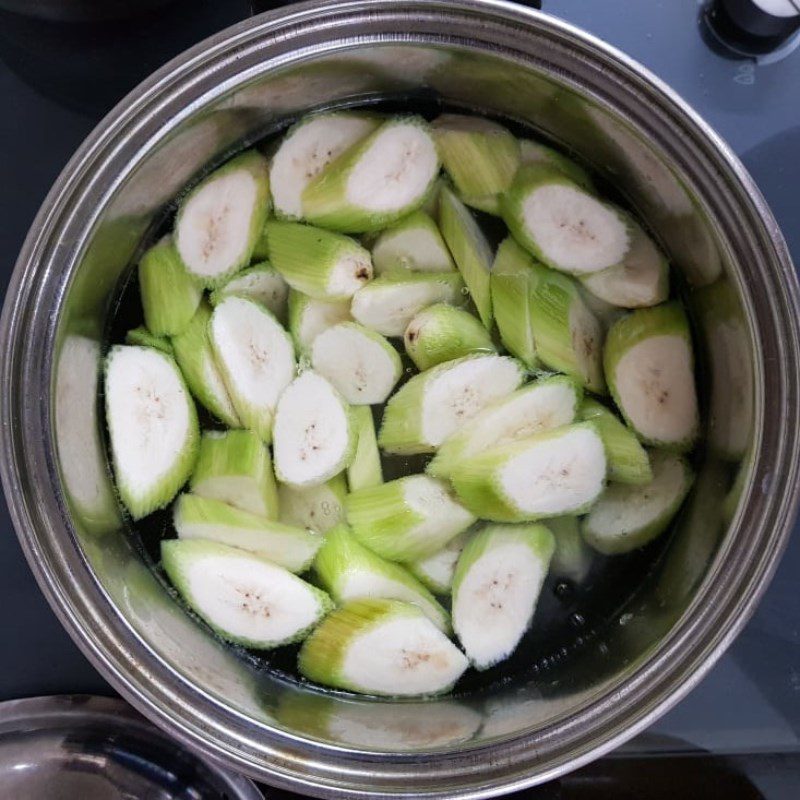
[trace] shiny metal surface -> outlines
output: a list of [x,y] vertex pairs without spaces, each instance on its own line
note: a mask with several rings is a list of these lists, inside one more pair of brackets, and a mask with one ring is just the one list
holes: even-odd
[[251,781],[207,763],[175,744],[119,699],[76,695],[34,698],[3,702],[0,706],[0,796],[20,800],[177,800],[262,800],[262,795]]
[[[243,23],[193,49],[161,70],[117,107],[77,153],[46,201],[20,256],[0,326],[3,376],[3,480],[18,532],[40,585],[71,634],[106,677],[145,714],[174,736],[262,780],[314,795],[477,797],[541,782],[596,757],[645,727],[698,681],[743,625],[775,567],[796,509],[800,432],[800,347],[798,287],[783,240],[758,191],[729,149],[663,85],[620,54],[564,23],[517,6],[498,2],[357,0],[344,3],[307,3]],[[110,484],[95,392],[107,312],[143,238],[166,213],[162,205],[208,167],[309,109],[389,98],[401,105],[432,98],[526,123],[583,159],[635,206],[668,250],[693,314],[708,437],[698,461],[699,480],[664,554],[644,564],[636,583],[604,599],[609,611],[588,630],[552,652],[543,669],[520,669],[454,698],[408,704],[319,694],[222,646],[178,606],[127,535]]]

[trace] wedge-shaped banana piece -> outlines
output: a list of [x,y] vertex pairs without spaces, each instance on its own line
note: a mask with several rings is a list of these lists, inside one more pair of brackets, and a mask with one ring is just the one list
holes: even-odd
[[329,301],[346,300],[372,279],[373,271],[370,253],[353,239],[345,235],[299,223],[275,221],[269,221],[266,226],[271,262],[292,288],[316,299]]
[[402,374],[402,364],[399,355],[392,345],[380,334],[354,322],[342,322],[323,331],[314,339],[311,349],[311,363],[314,369],[330,381],[351,405],[379,404],[386,400]]
[[232,296],[221,301],[213,311],[209,325],[209,334],[216,358],[238,417],[243,425],[256,433],[266,442],[271,441],[273,419],[278,399],[295,374],[295,360],[291,339],[272,314],[259,304],[251,300]]
[[693,355],[690,330],[685,312],[676,301],[652,308],[638,310],[617,321],[609,330],[604,351],[604,363],[606,378],[616,403],[628,423],[645,443],[682,452],[690,450],[697,438],[699,425],[698,407],[693,367]]
[[202,436],[198,460],[190,482],[191,491],[196,495],[221,501],[247,512],[271,519],[276,519],[278,515],[278,499],[269,449],[257,435],[247,430],[207,431]]
[[339,301],[327,301],[315,299],[295,290],[290,290],[288,302],[288,320],[289,330],[299,354],[306,355],[310,352],[313,342],[320,333],[338,323],[352,320],[349,300]]
[[508,189],[520,164],[520,145],[511,132],[501,125],[485,118],[455,114],[442,114],[432,124],[434,135],[444,168],[451,178],[458,192],[465,195],[494,195]]
[[456,566],[460,555],[470,536],[470,532],[466,531],[452,539],[440,550],[430,555],[406,564],[408,569],[418,580],[435,594],[440,595],[446,595],[450,594]]
[[225,298],[231,296],[243,297],[258,302],[265,307],[283,324],[287,317],[287,307],[289,288],[282,276],[266,260],[239,272],[210,294],[210,302],[215,306]]
[[140,294],[146,327],[154,336],[171,336],[179,333],[186,328],[192,319],[202,299],[202,291],[186,270],[180,259],[170,236],[166,236],[144,253],[140,261],[138,269],[138,275]]
[[307,370],[292,381],[282,394],[276,411],[274,429],[274,460],[276,475],[282,483],[300,487],[322,484],[346,468],[352,460],[355,448],[355,425],[351,410],[340,394],[325,378],[311,370]]
[[598,199],[565,176],[560,170],[550,164],[540,163],[521,167],[510,188],[503,198],[503,216],[514,237],[537,258],[551,268],[577,275],[584,275],[606,269],[620,263],[629,251],[631,238],[627,218],[620,210]]
[[117,489],[122,501],[134,520],[140,519],[169,503],[189,477],[197,459],[199,432],[196,409],[176,363],[172,358],[153,348],[117,345],[112,347],[106,361],[105,388],[106,414]]
[[427,465],[426,472],[436,477],[447,478],[462,461],[485,452],[489,449],[527,438],[538,433],[570,424],[574,421],[582,398],[582,391],[572,378],[558,375],[541,378],[490,404],[444,441],[433,460]]
[[172,338],[171,342],[176,361],[193,396],[214,416],[230,427],[236,428],[241,427],[242,423],[235,410],[223,378],[218,366],[209,334],[209,326],[212,312],[207,303],[203,301],[189,325],[181,334]]
[[555,545],[553,535],[543,524],[519,524],[515,525],[487,525],[472,537],[460,555],[453,580],[452,594],[453,621],[454,629],[469,659],[477,669],[486,669],[508,657],[516,648],[532,621],[543,582],[546,576]]
[[181,540],[207,540],[252,552],[292,572],[303,572],[310,566],[322,542],[321,536],[307,529],[283,524],[234,507],[220,501],[191,494],[182,494],[175,505],[173,515],[174,526]]
[[582,583],[588,574],[596,557],[595,551],[586,544],[580,532],[580,521],[578,517],[571,516],[548,519],[545,524],[555,537],[555,548],[550,566],[550,573],[557,578],[570,580],[577,584]]
[[648,483],[653,477],[647,452],[638,440],[634,432],[618,419],[613,412],[595,400],[587,397],[582,403],[578,413],[580,418],[594,423],[604,443],[608,464],[608,476],[610,480],[624,483],[637,484]]
[[352,316],[363,325],[386,336],[402,337],[412,318],[421,310],[433,304],[443,302],[455,305],[466,303],[464,283],[458,273],[405,273],[396,272],[376,278],[354,295],[351,307]]
[[380,118],[371,114],[342,111],[338,112],[308,115],[288,130],[271,161],[270,170],[270,186],[276,217],[288,219],[301,219],[304,215],[302,197],[304,189],[325,168],[351,147],[376,129],[380,123]]
[[409,215],[380,233],[371,247],[373,265],[376,275],[401,269],[417,272],[449,272],[455,270],[455,264],[435,221],[422,209]]
[[414,696],[439,694],[450,689],[462,675],[469,663],[459,649],[414,605],[393,600],[379,599],[365,599],[350,602],[329,614],[302,646],[298,659],[299,670],[304,677],[320,684],[367,694],[390,696]]
[[487,329],[491,328],[493,318],[490,285],[490,272],[493,260],[493,253],[488,241],[471,213],[449,188],[445,187],[440,193],[439,206],[439,222],[442,233],[468,289],[482,322]]
[[353,533],[360,542],[376,553],[392,561],[410,562],[435,553],[475,521],[475,517],[459,503],[447,483],[424,475],[411,475],[377,486],[352,492],[346,499],[346,516]]
[[505,356],[488,354],[470,356],[443,363],[411,378],[387,403],[379,436],[380,447],[386,452],[398,454],[433,453],[450,436],[492,402],[510,394],[524,381],[524,373],[518,361]]
[[202,285],[208,288],[219,286],[240,269],[248,264],[270,209],[268,170],[267,160],[257,152],[252,150],[241,154],[210,174],[188,194],[181,204],[176,218],[174,236],[177,251],[188,272]]
[[694,478],[692,470],[684,459],[677,455],[666,452],[653,450],[649,453],[654,478],[648,484],[637,486],[616,483],[609,486],[582,523],[582,533],[587,543],[600,552],[606,554],[625,553],[643,546],[665,531],[680,507],[690,488]]
[[347,493],[347,485],[344,474],[340,473],[324,483],[316,486],[298,487],[282,484],[278,488],[280,521],[287,524],[310,529],[322,534],[345,521],[344,504]]
[[125,344],[136,346],[151,347],[171,356],[174,354],[173,348],[169,338],[152,334],[145,326],[141,325],[128,331],[125,336]]
[[170,580],[188,605],[223,639],[257,649],[268,649],[300,641],[318,624],[334,605],[327,595],[286,570],[259,556],[214,542],[169,540],[161,543],[162,564]]
[[369,407],[360,406],[353,409],[355,419],[357,440],[355,453],[352,461],[347,470],[347,484],[350,491],[354,491],[379,485],[383,483],[383,477],[381,461],[372,411]]
[[380,557],[362,545],[343,524],[328,532],[314,562],[314,569],[320,584],[339,605],[352,600],[367,598],[381,598],[398,600],[414,604],[444,633],[450,633],[450,616],[428,590],[403,567]]
[[579,423],[548,431],[489,451],[462,462],[453,469],[451,480],[458,496],[464,506],[483,518],[498,521],[530,521],[558,516],[583,513],[588,510],[602,492],[605,484],[607,465],[603,444],[599,434],[592,423]]
[[594,183],[587,170],[576,162],[555,149],[529,139],[522,139],[520,143],[521,163],[525,165],[541,163],[547,164],[557,169],[579,186],[589,192],[595,192]]
[[477,318],[467,311],[452,306],[445,303],[439,303],[425,308],[413,317],[404,333],[404,342],[406,351],[419,370],[423,371],[438,364],[474,353],[494,353],[497,349],[490,334]]
[[348,233],[379,230],[421,207],[438,175],[439,161],[435,144],[428,125],[421,117],[410,116],[390,119],[326,167],[302,192],[302,201],[305,218],[316,225]]

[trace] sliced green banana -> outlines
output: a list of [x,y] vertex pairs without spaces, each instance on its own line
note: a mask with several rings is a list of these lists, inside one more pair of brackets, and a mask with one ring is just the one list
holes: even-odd
[[299,223],[272,221],[265,224],[272,264],[292,288],[316,299],[329,301],[346,300],[371,280],[373,272],[370,253],[353,239],[345,235]]
[[409,571],[434,594],[443,595],[450,594],[457,561],[471,534],[468,530],[452,539],[440,550],[430,555],[405,564]]
[[480,195],[472,195],[459,193],[459,199],[466,205],[472,208],[494,216],[502,216],[502,205],[501,201],[502,195],[498,194]]
[[459,193],[465,195],[495,195],[508,189],[520,164],[520,146],[514,136],[502,125],[481,117],[453,114],[441,114],[432,124],[434,135],[444,168],[449,175]]
[[350,312],[350,301],[329,301],[317,300],[294,290],[290,290],[288,304],[288,327],[299,354],[304,355],[308,354],[317,335],[330,327],[339,323],[352,320]]
[[355,450],[355,426],[350,408],[340,394],[325,378],[311,370],[307,370],[293,380],[281,395],[276,411],[273,438],[275,472],[280,482],[300,487],[320,485],[345,469],[351,461]]
[[483,323],[487,329],[491,328],[493,318],[490,285],[490,271],[493,259],[493,253],[487,240],[471,213],[449,188],[445,187],[440,193],[439,208],[439,222],[442,234],[454,258],[457,267],[462,276]]
[[380,118],[371,114],[344,111],[311,115],[303,118],[286,133],[270,164],[270,185],[276,217],[286,219],[301,219],[304,215],[302,197],[305,187],[330,164],[354,145],[375,130],[380,123]]
[[188,272],[204,287],[213,288],[220,285],[236,272],[248,264],[270,209],[268,170],[267,160],[256,151],[250,150],[238,156],[213,172],[192,190],[181,203],[176,219],[174,237],[178,253]]
[[351,313],[357,321],[369,328],[389,337],[402,337],[412,318],[423,308],[441,302],[457,305],[466,301],[464,284],[459,273],[408,273],[396,272],[384,275],[372,281],[356,293],[352,300]]
[[282,323],[286,322],[289,287],[279,272],[272,267],[268,261],[255,264],[249,268],[242,270],[217,289],[210,294],[210,302],[215,306],[226,297],[231,296],[243,297],[258,302],[264,306]]
[[533,521],[550,517],[585,513],[599,497],[605,485],[607,465],[603,444],[599,434],[592,423],[578,423],[547,431],[510,444],[498,447],[457,464],[452,471],[451,479],[457,495],[466,508],[485,519],[502,522]]
[[321,536],[307,529],[286,525],[234,507],[218,500],[191,494],[182,494],[176,502],[173,513],[174,526],[181,540],[199,540],[210,541],[254,553],[292,572],[303,572],[310,566],[322,542]]
[[591,193],[595,191],[594,183],[587,170],[571,159],[554,149],[533,140],[523,139],[520,143],[521,163],[526,165],[544,163],[556,168],[571,180],[586,191]]
[[574,516],[566,516],[546,520],[546,525],[554,535],[555,541],[555,547],[550,566],[550,573],[557,578],[568,579],[579,585],[586,578],[596,554],[586,543],[580,533],[580,520]]
[[698,408],[694,377],[692,344],[688,321],[682,308],[676,301],[652,308],[637,310],[616,322],[609,331],[604,350],[605,372],[614,400],[628,423],[645,443],[682,452],[690,450],[697,438],[699,425]]
[[173,347],[168,337],[153,335],[145,326],[141,325],[128,331],[125,336],[125,344],[135,346],[152,347],[170,356],[174,355]]
[[492,448],[508,444],[542,432],[570,424],[574,421],[582,398],[582,390],[570,377],[558,375],[539,379],[488,405],[472,419],[457,430],[443,442],[434,458],[425,469],[428,474],[441,478],[447,478],[462,461],[483,453]]
[[248,430],[232,430],[227,432],[208,431],[204,433],[201,440],[198,460],[190,482],[191,491],[196,495],[221,501],[240,509],[270,519],[276,519],[278,515],[278,499],[269,450],[260,438]]
[[468,356],[441,364],[413,377],[391,397],[385,407],[383,421],[379,435],[379,444],[385,452],[399,454],[432,453],[450,436],[492,402],[510,394],[523,382],[524,374],[519,362],[509,357],[492,354]]
[[216,358],[238,417],[244,426],[254,431],[266,442],[271,441],[273,419],[279,396],[292,380],[296,367],[291,339],[272,314],[258,303],[248,299],[232,296],[221,301],[213,311],[209,325],[209,334]]
[[610,480],[632,484],[647,484],[652,478],[652,473],[647,452],[641,445],[633,431],[623,424],[613,412],[594,399],[585,398],[579,410],[579,418],[594,423],[604,443],[608,464],[608,476]]
[[438,174],[439,162],[436,147],[428,125],[422,118],[411,116],[388,120],[332,163],[307,185],[301,196],[305,218],[316,225],[348,233],[379,230],[421,207]]
[[172,338],[171,342],[176,361],[193,396],[214,416],[230,427],[236,428],[241,427],[242,423],[237,414],[218,366],[209,335],[209,326],[212,310],[204,300],[189,325],[181,334]]
[[587,543],[600,552],[606,554],[625,553],[643,546],[664,532],[680,507],[690,488],[694,478],[693,472],[685,460],[677,455],[662,451],[652,450],[650,454],[653,478],[650,483],[638,486],[611,483],[582,523],[582,534]]
[[436,223],[426,212],[419,210],[409,215],[380,233],[371,248],[373,265],[377,275],[402,269],[418,272],[449,272],[455,270],[455,264]]
[[314,339],[311,349],[311,364],[318,373],[327,378],[351,405],[367,405],[383,403],[389,396],[402,374],[402,365],[399,354],[383,336],[355,322],[342,322],[323,331]]
[[369,549],[389,560],[407,562],[423,558],[436,552],[475,521],[475,517],[459,503],[445,482],[423,475],[411,475],[381,485],[352,492],[346,499],[346,518],[356,538]]
[[510,189],[503,199],[504,219],[515,238],[538,259],[551,268],[576,275],[584,275],[606,269],[622,262],[630,247],[630,235],[627,218],[616,208],[599,200],[568,178],[558,168],[546,163],[525,165],[519,170]]
[[544,525],[534,524],[487,525],[471,538],[460,555],[453,580],[452,593],[453,627],[468,657],[477,670],[486,669],[506,658],[515,650],[532,621],[543,582],[546,577],[555,546],[553,535]]
[[146,328],[156,336],[170,336],[178,334],[187,327],[194,315],[202,299],[202,291],[190,276],[183,265],[170,236],[166,236],[146,251],[139,262],[138,275],[140,293]]
[[161,543],[162,564],[170,580],[189,606],[223,639],[257,649],[268,649],[303,640],[334,605],[327,595],[286,570],[259,556],[213,542],[168,540]]
[[365,599],[350,602],[329,614],[306,641],[299,652],[298,664],[301,674],[308,679],[328,686],[368,694],[391,696],[414,696],[440,694],[451,688],[461,676],[468,665],[467,659],[423,613],[417,606],[393,600],[379,599]]
[[198,421],[194,404],[177,366],[172,358],[153,348],[117,345],[111,348],[106,363],[105,386],[106,415],[117,489],[122,501],[135,521],[168,504],[191,475],[197,458],[199,435]]
[[278,487],[279,505],[280,509],[279,516],[280,521],[287,524],[310,529],[323,534],[345,520],[344,503],[347,492],[347,486],[344,475],[340,473],[324,483],[316,486],[298,487],[282,484]]
[[341,525],[328,532],[314,562],[314,570],[321,587],[325,589],[339,606],[352,600],[367,598],[383,598],[403,601],[416,605],[438,628],[446,633],[450,631],[449,615],[428,590],[405,569],[398,564],[385,560],[362,545],[350,532],[346,526]]
[[406,352],[419,370],[423,371],[440,363],[456,359],[473,353],[486,352],[496,352],[496,348],[489,333],[479,320],[467,311],[459,309],[445,303],[438,303],[424,309],[413,317],[404,333],[404,341]]
[[379,485],[383,483],[382,467],[372,411],[369,407],[361,406],[353,409],[355,419],[357,443],[353,459],[347,470],[347,484],[350,491],[354,491]]

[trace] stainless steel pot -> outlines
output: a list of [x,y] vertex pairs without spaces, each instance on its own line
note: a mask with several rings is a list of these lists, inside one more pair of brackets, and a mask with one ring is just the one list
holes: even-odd
[[[737,159],[709,128],[656,78],[602,43],[554,19],[511,4],[476,0],[357,0],[341,3],[312,2],[247,21],[196,47],[158,72],[113,110],[76,154],[46,200],[20,255],[2,317],[3,479],[19,536],[41,587],[68,630],[101,672],[140,710],[176,737],[261,780],[314,795],[478,797],[542,782],[595,758],[641,730],[692,689],[748,619],[774,568],[795,514],[800,430],[800,360],[798,287],[786,247],[764,201]],[[308,109],[373,101],[381,97],[401,106],[442,100],[529,124],[582,157],[637,207],[669,252],[694,314],[707,439],[697,462],[697,486],[671,536],[662,544],[605,570],[574,604],[588,624],[566,636],[564,624],[529,642],[512,666],[453,697],[422,703],[385,702],[319,693],[223,647],[176,605],[120,519],[108,474],[96,392],[105,321],[144,236],[165,218],[165,204],[200,172]]]

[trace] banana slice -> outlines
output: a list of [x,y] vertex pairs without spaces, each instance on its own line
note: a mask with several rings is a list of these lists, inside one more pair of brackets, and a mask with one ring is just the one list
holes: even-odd
[[176,218],[174,236],[176,248],[185,267],[198,283],[208,288],[219,286],[240,269],[248,264],[270,209],[267,160],[260,154],[252,150],[241,154],[213,172],[188,194],[181,204]]
[[330,231],[298,223],[271,221],[266,226],[271,261],[289,285],[293,288],[316,299],[332,301],[348,299],[372,279],[373,271],[370,253],[350,237]]
[[582,398],[582,391],[575,381],[565,376],[560,375],[547,378],[541,378],[490,404],[444,441],[433,460],[426,466],[426,472],[434,477],[447,478],[462,461],[480,454],[489,449],[511,443],[573,422]]
[[198,460],[190,482],[191,491],[196,495],[221,501],[242,510],[270,519],[276,519],[278,514],[278,497],[268,448],[252,431],[240,430],[225,431],[206,431],[201,440]]
[[197,459],[199,432],[196,410],[176,364],[172,358],[154,349],[134,346],[113,346],[107,358],[105,381],[106,414],[117,487],[122,501],[135,521],[169,503],[189,477]]
[[315,338],[311,348],[311,364],[318,373],[329,380],[349,404],[368,405],[383,403],[392,391],[402,373],[402,365],[399,354],[383,336],[355,322],[343,322],[329,328]]
[[380,230],[421,207],[438,174],[439,162],[436,147],[427,123],[420,117],[411,116],[388,120],[375,131],[351,148],[319,174],[303,191],[302,200],[305,218],[316,225],[347,233]]
[[386,560],[367,549],[356,540],[345,525],[341,525],[328,532],[314,562],[314,570],[321,587],[327,591],[338,605],[354,600],[366,598],[381,598],[398,600],[414,604],[441,630],[448,634],[450,630],[450,616],[425,587],[401,566]]
[[352,459],[355,447],[355,426],[350,408],[334,387],[320,375],[309,369],[293,380],[282,394],[275,413],[274,436],[274,459],[276,475],[281,482],[298,487],[320,485],[346,468]]
[[288,305],[289,329],[299,354],[305,355],[309,353],[315,337],[328,328],[339,323],[352,320],[349,301],[329,301],[317,300],[294,290],[290,290]]
[[253,300],[263,305],[283,324],[286,320],[289,288],[282,276],[265,260],[239,272],[211,294],[209,299],[214,307],[228,296],[237,296]]
[[126,332],[125,339],[125,344],[135,346],[152,347],[170,356],[174,356],[174,350],[168,337],[153,335],[145,326],[141,325]]
[[606,269],[622,262],[630,247],[630,234],[626,217],[617,209],[595,198],[553,166],[543,163],[524,166],[519,170],[510,189],[503,199],[504,218],[514,237],[536,257],[551,268],[578,275],[583,275]]
[[347,484],[350,491],[354,491],[379,485],[383,483],[382,465],[378,446],[374,420],[371,408],[362,406],[353,409],[355,419],[357,442],[353,461],[347,469]]
[[643,546],[664,532],[680,507],[694,480],[693,472],[685,460],[679,456],[661,451],[649,451],[653,477],[650,483],[638,486],[611,484],[582,523],[582,534],[587,543],[600,552],[606,554],[625,553]]
[[216,358],[238,416],[244,426],[254,431],[266,442],[271,441],[273,418],[279,397],[295,375],[295,359],[291,340],[279,323],[264,307],[254,301],[238,297],[228,297],[221,301],[213,311],[209,325],[209,333]]
[[440,550],[426,557],[407,563],[406,566],[411,573],[434,594],[443,595],[450,595],[457,562],[461,553],[469,539],[470,533],[467,531],[453,538]]
[[180,539],[185,540],[194,539],[211,541],[252,552],[292,572],[303,572],[310,566],[322,542],[322,537],[307,529],[283,524],[234,507],[218,500],[190,494],[182,494],[176,502],[173,513],[173,523]]
[[170,580],[186,602],[223,639],[257,649],[268,649],[303,640],[333,606],[332,601],[324,592],[312,586],[283,568],[253,554],[213,542],[168,540],[161,543],[162,564]]
[[352,492],[346,499],[346,516],[354,535],[365,546],[388,560],[406,562],[423,558],[436,552],[475,521],[475,517],[458,502],[447,483],[424,475],[411,475],[377,486]]
[[323,534],[345,520],[344,503],[348,491],[344,475],[340,473],[321,485],[300,488],[282,484],[278,487],[279,505],[280,509],[279,516],[280,521],[287,524],[309,529]]
[[330,614],[305,642],[300,651],[298,665],[301,673],[308,679],[328,686],[369,694],[389,696],[412,696],[440,694],[452,687],[468,666],[467,659],[431,621],[414,605],[387,599],[364,599],[350,602]]
[[543,525],[528,524],[524,525],[487,525],[472,537],[459,558],[452,586],[454,629],[470,661],[479,670],[487,669],[510,655],[516,648],[531,622],[555,546],[552,533]]
[[529,139],[522,139],[520,145],[521,163],[525,165],[544,163],[554,167],[587,192],[594,193],[595,189],[594,183],[587,170],[571,159],[554,149]]
[[302,196],[306,186],[330,164],[355,144],[374,131],[380,123],[380,119],[372,114],[346,112],[335,112],[307,116],[289,129],[272,159],[270,167],[270,186],[276,217],[287,219],[301,219],[304,215]]
[[682,308],[676,301],[649,309],[640,309],[619,320],[609,331],[604,352],[605,373],[617,405],[628,423],[645,443],[683,452],[691,449],[698,435],[699,421],[693,366],[693,355],[688,321]]
[[448,437],[474,417],[490,403],[512,393],[524,381],[524,373],[518,361],[508,357],[490,354],[469,356],[441,364],[415,376],[393,395],[385,407],[383,421],[379,435],[379,444],[385,452],[400,454],[433,453]]
[[380,233],[371,248],[373,264],[376,274],[380,274],[400,269],[404,269],[416,272],[450,272],[456,268],[451,255],[434,220],[423,209],[409,215]]
[[497,351],[490,334],[477,318],[468,312],[443,303],[439,303],[425,308],[413,317],[404,333],[404,341],[406,352],[418,369],[422,371],[441,363],[479,352],[491,353]]
[[568,579],[577,584],[581,584],[588,574],[595,558],[595,553],[585,542],[580,532],[580,522],[578,518],[573,516],[566,516],[546,520],[545,524],[555,537],[555,547],[550,566],[550,574],[558,578]]
[[452,472],[451,479],[456,492],[465,507],[485,519],[503,522],[529,521],[586,512],[604,489],[607,465],[602,439],[592,423],[578,423],[541,433],[523,440],[493,449],[457,464]]
[[384,275],[372,281],[354,295],[351,307],[352,316],[363,325],[385,336],[402,337],[412,318],[422,309],[433,304],[443,302],[453,305],[464,303],[466,290],[460,275],[456,273],[438,273],[434,274],[397,272]]

